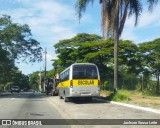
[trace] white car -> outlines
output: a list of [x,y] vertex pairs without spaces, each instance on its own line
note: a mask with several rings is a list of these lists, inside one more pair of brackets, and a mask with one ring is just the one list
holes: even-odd
[[12,86],[11,89],[11,93],[16,92],[18,92],[19,94],[20,90],[18,86]]

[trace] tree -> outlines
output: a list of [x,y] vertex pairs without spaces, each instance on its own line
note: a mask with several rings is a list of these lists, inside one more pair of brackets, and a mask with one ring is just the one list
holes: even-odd
[[[60,60],[58,60],[54,61],[53,66],[56,67],[59,65],[59,66],[63,66],[62,67],[60,71],[64,69],[63,68],[70,66],[71,64],[75,62],[75,59],[78,60],[75,58],[73,58],[73,56],[76,57],[75,56],[79,57],[80,55],[81,54],[77,55],[75,54],[77,54],[77,50],[76,50],[79,46],[81,43],[89,41],[97,41],[102,39],[103,38],[99,36],[94,34],[80,33],[81,34],[77,34],[77,36],[73,37],[74,38],[61,40],[59,42],[54,45],[54,46],[56,50],[57,55],[58,53],[58,58],[60,58]],[[73,55],[70,55],[69,54],[70,52],[71,54],[71,51]],[[73,53],[73,51],[74,51],[76,52]]]
[[5,16],[0,17],[0,83],[4,86],[9,82],[20,86],[22,89],[24,86],[28,86],[28,77],[21,73],[15,65],[15,61],[21,61],[30,62],[41,61],[42,57],[41,50],[42,52],[42,48],[38,45],[41,44],[36,40],[32,38],[31,30],[30,29],[28,25],[22,25],[17,23],[13,23],[11,20],[11,17],[9,16],[3,15]]
[[0,82],[2,85],[2,86],[6,87],[4,86],[8,83],[6,82],[11,82],[12,78],[12,69],[15,69],[16,68],[14,64],[14,60],[13,59],[12,60],[8,51],[4,50],[0,47]]
[[157,93],[160,93],[159,77],[160,75],[160,38],[156,39],[152,41],[146,42],[139,44],[139,51],[141,55],[142,64],[144,68],[143,69],[142,71],[148,70],[149,73],[150,71],[150,73],[155,75],[157,79],[157,85],[156,87]]
[[30,30],[28,25],[22,25],[17,23],[13,23],[11,20],[10,16],[7,16],[5,15],[0,18],[0,48],[7,50],[10,54],[10,56],[14,59],[18,59],[18,60],[22,59],[22,61],[28,61],[30,62],[41,61],[42,57],[41,50],[42,52],[42,48],[40,47],[39,46],[40,43],[36,40],[32,38],[31,30]]
[[11,85],[15,86],[19,86],[21,90],[22,89],[29,88],[29,77],[27,75],[23,74],[22,73],[21,71],[17,70],[13,70],[12,77],[12,82],[13,84]]
[[37,72],[33,72],[33,73],[29,75],[30,81],[29,82],[30,88],[34,89],[35,90],[39,90],[39,85],[40,81],[39,76],[39,71],[35,71]]
[[[66,44],[66,40],[62,40],[55,44],[56,53],[57,53],[59,59],[54,61],[53,65],[55,66],[53,67],[58,67],[57,70],[61,71],[69,66],[73,63],[80,62],[78,63],[84,62],[95,63],[98,67],[100,71],[101,81],[102,83],[107,80],[108,80],[112,81],[109,83],[112,83],[113,77],[113,64],[114,57],[113,59],[114,40],[110,38],[104,41],[97,39],[99,40],[93,40],[86,41],[82,35],[80,39],[78,34],[74,37],[70,39],[67,39],[67,43]],[[132,73],[136,75],[135,63],[132,64],[132,60],[133,62],[137,51],[137,46],[130,41],[128,40],[120,40],[119,51],[119,61],[121,65],[121,69],[125,69],[126,75],[127,73],[131,74]],[[73,39],[77,39],[77,36],[79,40],[78,44],[77,41],[73,41]],[[90,36],[88,33],[88,38],[92,36],[92,33]],[[98,38],[98,35],[94,35],[97,36]],[[62,43],[63,41],[64,45]]]
[[[104,39],[106,39],[106,37],[111,36],[114,38],[114,88],[115,92],[117,91],[118,81],[118,42],[123,30],[124,26],[127,16],[135,15],[135,25],[137,25],[138,19],[143,9],[143,7],[140,0],[99,0],[99,2],[101,5],[101,12],[102,16],[101,17],[102,31]],[[76,7],[79,19],[82,17],[82,13],[85,12],[86,8],[86,7],[89,3],[93,3],[94,0],[77,0],[76,5]],[[149,10],[152,10],[154,4],[157,3],[158,0],[149,0],[147,1],[149,4]]]
[[46,77],[49,78],[53,78],[54,76],[54,71],[53,70],[49,70],[48,72],[47,70]]

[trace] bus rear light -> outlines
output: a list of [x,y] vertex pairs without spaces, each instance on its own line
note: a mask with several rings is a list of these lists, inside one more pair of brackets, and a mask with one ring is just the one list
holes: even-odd
[[73,88],[73,81],[71,79],[70,83],[70,87]]
[[100,86],[101,82],[100,84],[100,80],[98,80],[98,86]]

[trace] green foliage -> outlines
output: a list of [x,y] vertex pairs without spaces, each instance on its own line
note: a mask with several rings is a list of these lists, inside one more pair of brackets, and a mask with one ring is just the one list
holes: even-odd
[[[156,90],[157,88],[157,93],[160,93],[160,85],[158,81],[160,80],[158,79],[160,75],[160,38],[154,40],[152,40],[154,41],[146,42],[139,44],[139,52],[141,56],[142,63],[140,64],[142,65],[141,72],[143,72],[144,75],[146,79],[144,80],[148,82],[149,77],[151,77],[151,75],[155,75],[157,79],[157,85]],[[146,87],[146,84],[145,85]]]
[[14,62],[10,57],[9,51],[8,53],[5,49],[4,51],[0,46],[0,83],[6,84],[8,80],[8,82],[11,80],[13,68],[14,70],[15,68]]
[[137,76],[134,74],[129,73],[122,71],[124,72],[120,72],[119,75],[118,83],[119,85],[119,89],[136,90],[134,89],[136,89],[136,85],[137,85],[139,81],[139,77],[138,79]]
[[29,87],[29,77],[21,73],[15,65],[15,62],[25,61],[26,62],[30,62],[41,61],[42,57],[41,50],[42,52],[42,48],[38,45],[40,45],[40,43],[34,39],[32,37],[31,31],[28,25],[22,25],[17,23],[13,23],[10,16],[5,15],[1,17],[0,18],[0,64],[0,81],[1,85],[0,86],[3,86],[7,88],[9,82],[10,83],[14,83],[11,85],[15,85],[18,86],[22,89],[28,87]]
[[[118,49],[119,43],[119,39],[123,31],[124,26],[127,18],[128,17],[132,15],[135,15],[135,20],[134,25],[136,26],[138,22],[138,19],[141,14],[143,10],[143,5],[140,0],[125,0],[127,1],[121,0],[99,0],[101,5],[101,26],[103,38],[105,39],[109,37],[113,37],[114,39],[114,90],[116,91],[118,87],[118,69],[118,61],[121,61],[121,59],[119,59]],[[84,13],[88,4],[90,3],[94,4],[93,3],[94,0],[77,0],[75,6],[76,4],[76,9],[78,16],[79,20],[81,19],[82,15],[82,13]],[[154,4],[158,4],[157,3],[158,0],[148,0],[147,2],[149,5],[149,10],[152,10]],[[160,89],[159,85],[158,84],[157,86],[158,94]],[[159,79],[159,74],[158,77]],[[159,81],[158,79],[157,81]]]
[[15,70],[13,74],[12,79],[13,84],[11,85],[15,86],[19,86],[21,89],[28,88],[29,88],[29,77],[28,76],[21,73],[20,71],[16,70]]
[[[55,68],[57,73],[59,73],[67,67],[71,65],[73,63],[87,63],[85,62],[95,63],[98,67],[100,72],[101,80],[102,86],[101,84],[101,89],[113,90],[113,66],[114,66],[113,62],[114,58],[113,59],[114,44],[113,39],[110,38],[104,41],[100,40],[99,36],[95,35],[94,34],[95,39],[91,33],[91,35],[83,33],[84,34],[79,34],[76,36],[70,39],[64,40],[59,41],[55,46],[56,52],[58,55],[58,60],[55,60],[53,64],[54,68]],[[121,89],[125,89],[134,90],[138,88],[137,84],[141,85],[142,78],[141,77],[140,73],[142,73],[143,71],[144,77],[144,89],[148,89],[152,86],[150,82],[151,77],[159,70],[159,55],[160,49],[159,51],[160,44],[159,39],[156,39],[156,40],[145,43],[144,43],[137,45],[132,43],[132,41],[126,40],[120,40],[119,43],[119,51],[118,59],[119,63],[118,70],[119,74],[118,79],[118,88]],[[108,83],[103,84],[106,80]],[[81,42],[81,41],[85,41],[86,42]]]
[[158,94],[157,91],[153,90],[145,90],[143,94],[145,96],[159,96],[159,92]]
[[112,101],[126,101],[126,102],[132,99],[128,98],[130,97],[129,94],[130,93],[126,90],[118,90],[116,94],[111,93],[107,98],[107,100]]
[[54,74],[54,71],[53,70],[49,70],[48,72],[47,70],[46,77],[49,78],[53,78]]
[[[56,44],[54,46],[56,50],[56,52],[58,55],[59,60],[56,60],[53,64],[54,67],[64,68],[69,66],[73,63],[77,61],[81,61],[81,58],[83,59],[83,54],[87,52],[89,50],[86,48],[87,51],[84,51],[83,48],[79,48],[80,45],[81,47],[81,43],[89,41],[97,41],[101,39],[101,37],[97,35],[93,34],[80,33],[82,34],[77,34],[77,36],[73,37],[74,38],[62,40],[60,41]],[[82,60],[83,61],[85,60]]]
[[[39,89],[40,81],[42,85],[43,84],[45,76],[45,73],[43,72],[39,73],[41,72],[39,71],[35,71],[37,72],[33,72],[32,74],[29,74],[30,81],[29,82],[29,88],[31,88],[38,91]],[[46,72],[46,77],[49,78],[53,78],[54,72],[53,70],[50,70]],[[41,73],[41,82],[40,79],[40,75]]]
[[38,90],[38,88],[40,81],[39,74],[40,72],[38,70],[37,72],[33,72],[33,73],[29,75],[30,81],[29,82],[30,88],[37,90]]
[[101,90],[109,90],[109,89],[108,85],[109,87],[108,81],[106,81],[102,84],[101,85]]
[[153,73],[155,73],[155,71],[160,71],[160,38],[158,39],[156,39],[152,41],[148,42],[146,42],[139,44],[139,51],[143,59],[143,66],[148,66]]
[[36,83],[34,83],[31,88],[34,90],[38,91],[39,89],[39,85]]
[[20,57],[23,61],[27,61],[28,60],[30,62],[41,61],[42,57],[41,51],[42,49],[39,45],[40,43],[34,39],[32,37],[31,30],[30,30],[28,25],[22,25],[17,23],[13,23],[11,20],[10,16],[8,16],[4,15],[4,16],[0,18],[0,28],[1,26],[0,35],[0,48],[7,49],[7,50],[10,54],[10,56],[14,59],[20,59]]
[[[113,39],[109,38],[109,39],[105,41],[99,40],[102,38],[97,35],[87,34],[84,33],[80,34],[76,34],[78,35],[70,39],[64,40],[59,41],[56,45],[55,43],[56,54],[57,52],[59,60],[54,61],[53,66],[58,68],[57,69],[57,70],[61,68],[62,69],[64,69],[74,63],[87,63],[85,62],[95,63],[98,67],[100,71],[100,74],[102,83],[108,79],[113,77],[113,48],[114,46]],[[134,69],[132,68],[136,65],[132,65],[128,60],[132,61],[137,50],[137,46],[130,41],[126,40],[127,41],[120,40],[120,42],[119,49],[120,47],[119,54],[119,60],[122,67],[127,66],[129,70],[130,69]]]

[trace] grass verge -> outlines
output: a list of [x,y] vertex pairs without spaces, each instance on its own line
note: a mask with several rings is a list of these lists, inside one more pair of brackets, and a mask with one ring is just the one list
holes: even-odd
[[160,109],[160,96],[154,95],[152,94],[154,93],[146,92],[135,91],[123,90],[117,90],[119,91],[115,94],[111,93],[113,92],[107,91],[101,91],[100,95],[102,99],[110,101],[115,101],[125,103],[136,105],[144,107],[148,107],[153,108]]
[[129,95],[128,91],[124,90],[120,90],[115,94],[111,93],[110,95],[106,97],[107,100],[112,101],[120,101],[127,102],[131,100]]

